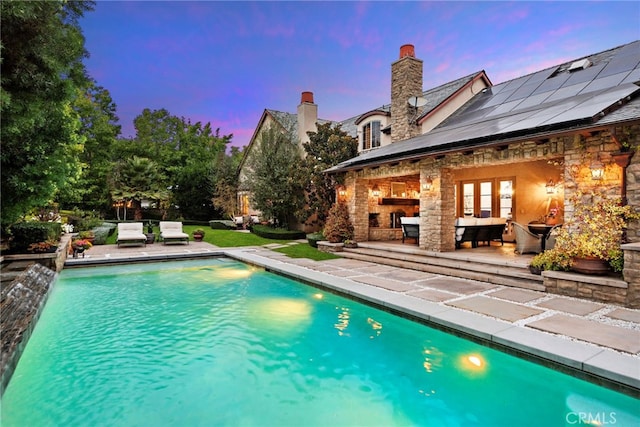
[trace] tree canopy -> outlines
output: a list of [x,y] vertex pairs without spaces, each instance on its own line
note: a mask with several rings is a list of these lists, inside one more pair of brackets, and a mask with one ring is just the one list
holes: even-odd
[[286,228],[294,217],[294,213],[301,207],[304,201],[303,189],[297,177],[296,171],[300,168],[301,154],[292,131],[273,125],[264,130],[258,138],[257,143],[253,148],[247,161],[249,168],[248,181],[251,191],[252,205],[261,211],[263,216],[267,219],[272,220],[279,225]]
[[306,198],[306,204],[297,213],[297,219],[310,225],[314,224],[322,226],[332,205],[335,201],[335,185],[340,178],[327,175],[323,171],[343,161],[357,156],[357,139],[350,136],[343,130],[339,124],[324,123],[318,124],[316,132],[308,132],[310,141],[303,144],[306,154],[297,173],[298,178],[304,187]]
[[3,228],[14,222],[30,209],[48,202],[56,192],[72,179],[79,175],[80,167],[78,157],[83,148],[84,139],[80,134],[80,118],[72,106],[80,88],[85,86],[87,81],[82,60],[86,55],[83,36],[77,21],[85,11],[92,10],[93,2],[81,1],[53,1],[41,2],[5,1],[0,3],[0,11],[2,16],[1,35],[2,71],[0,94],[0,111],[2,132],[1,163],[2,168],[1,207]]

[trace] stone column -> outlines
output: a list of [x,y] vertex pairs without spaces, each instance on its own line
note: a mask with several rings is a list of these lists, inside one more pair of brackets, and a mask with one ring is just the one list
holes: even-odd
[[621,245],[624,252],[624,264],[623,277],[628,285],[625,305],[630,308],[640,308],[640,243],[630,243],[630,244]]

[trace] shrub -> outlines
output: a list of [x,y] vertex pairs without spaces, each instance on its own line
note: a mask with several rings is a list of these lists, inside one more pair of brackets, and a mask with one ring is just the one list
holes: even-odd
[[24,222],[15,224],[11,227],[11,231],[13,238],[11,245],[12,252],[22,253],[27,252],[30,244],[49,241],[58,241],[62,231],[61,224],[56,222]]
[[107,239],[109,235],[113,232],[113,229],[107,227],[101,226],[94,229],[93,228],[94,236],[94,244],[97,245],[102,245],[106,244]]
[[251,232],[261,237],[269,239],[288,240],[304,239],[306,236],[304,232],[296,230],[289,230],[281,228],[275,228],[265,225],[257,224],[252,227]]
[[327,240],[332,243],[339,243],[345,240],[353,239],[354,229],[349,217],[347,206],[342,202],[338,202],[333,205],[329,211],[324,230],[324,235]]
[[112,236],[115,231],[117,227],[117,224],[108,222],[105,222],[97,228],[103,228],[108,229],[108,236]]
[[534,256],[531,261],[530,265],[541,270],[546,270],[565,271],[569,270],[571,262],[571,257],[567,255],[565,251],[558,251],[554,249],[550,249]]
[[309,245],[315,248],[317,248],[317,244],[319,240],[320,241],[324,239],[324,235],[320,232],[315,232],[317,233],[311,233],[306,235]]
[[231,229],[234,230],[237,228],[234,222],[230,220],[211,220],[210,222],[209,220],[210,227],[213,229],[220,229],[227,230]]
[[619,272],[623,270],[624,255],[620,245],[623,241],[624,231],[629,222],[640,219],[640,215],[631,205],[622,205],[619,198],[611,198],[603,194],[595,192],[584,194],[578,191],[570,200],[575,209],[571,218],[558,232],[555,245],[552,251],[570,258],[594,257],[608,262],[614,271]]

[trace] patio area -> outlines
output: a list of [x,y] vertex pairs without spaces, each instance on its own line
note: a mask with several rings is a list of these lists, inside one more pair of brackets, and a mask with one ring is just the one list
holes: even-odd
[[[640,395],[640,311],[591,301],[495,284],[345,258],[323,261],[290,258],[272,249],[282,246],[276,244],[259,247],[221,248],[202,242],[190,242],[189,245],[167,245],[155,244],[144,247],[119,248],[114,245],[95,246],[87,251],[84,258],[67,259],[65,267],[73,267],[126,262],[157,261],[210,256],[228,256],[243,261],[360,299],[398,313],[471,338],[485,341],[504,350],[551,363],[557,363],[578,375],[601,378],[611,381],[632,394]],[[528,262],[519,256],[512,256],[512,251],[506,247],[477,248],[467,251],[463,249],[449,255],[461,257],[485,257],[494,255],[494,251],[504,251],[507,260],[517,264]]]

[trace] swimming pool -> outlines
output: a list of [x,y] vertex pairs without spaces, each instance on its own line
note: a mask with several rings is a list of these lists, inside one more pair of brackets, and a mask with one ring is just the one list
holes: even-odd
[[443,332],[230,259],[202,260],[63,270],[2,399],[2,426],[72,425],[77,426],[321,425],[386,425],[480,426],[575,425],[591,420],[603,424],[638,425],[638,400]]

